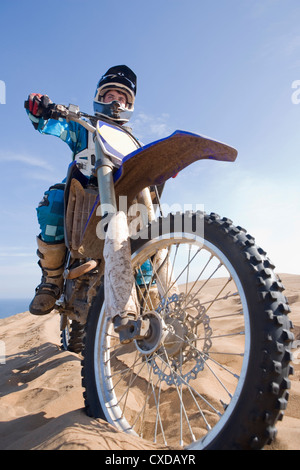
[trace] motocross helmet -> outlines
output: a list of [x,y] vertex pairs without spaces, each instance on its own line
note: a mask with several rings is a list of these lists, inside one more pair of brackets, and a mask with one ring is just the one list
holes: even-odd
[[[94,101],[94,112],[97,117],[103,115],[121,124],[127,122],[130,118],[134,109],[134,103],[136,92],[136,85],[137,77],[131,69],[125,65],[119,65],[110,68],[100,79],[97,85]],[[110,103],[103,103],[104,96],[108,91],[113,89],[117,89],[126,95],[127,101],[126,107],[118,101],[113,101]]]

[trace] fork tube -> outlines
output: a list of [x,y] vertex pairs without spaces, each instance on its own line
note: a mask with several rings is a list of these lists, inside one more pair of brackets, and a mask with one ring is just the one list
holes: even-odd
[[97,173],[98,185],[100,201],[101,213],[102,217],[108,214],[112,214],[117,212],[117,207],[114,187],[113,176],[113,165],[110,159],[106,156],[102,150],[101,146],[96,136],[95,141],[96,160],[95,167]]
[[149,188],[147,187],[142,190],[140,194],[147,209],[148,217],[148,218],[150,222],[156,219],[153,205]]

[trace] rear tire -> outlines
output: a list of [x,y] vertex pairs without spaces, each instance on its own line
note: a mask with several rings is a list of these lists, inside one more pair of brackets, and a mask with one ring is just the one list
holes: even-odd
[[84,345],[85,326],[75,320],[68,320],[66,327],[62,330],[61,335],[61,348],[66,351],[75,352],[73,353],[79,354],[82,352]]

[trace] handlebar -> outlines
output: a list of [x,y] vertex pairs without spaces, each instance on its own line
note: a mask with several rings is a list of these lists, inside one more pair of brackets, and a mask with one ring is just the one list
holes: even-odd
[[[68,121],[72,121],[80,123],[84,127],[91,132],[95,132],[96,128],[86,121],[80,118],[85,117],[92,119],[95,117],[90,115],[89,115],[80,111],[79,106],[71,104],[68,107],[64,105],[52,103],[47,106],[47,107],[43,109],[41,116],[44,120],[53,119],[57,120],[62,117]],[[24,104],[25,109],[29,109],[29,101],[27,100]]]

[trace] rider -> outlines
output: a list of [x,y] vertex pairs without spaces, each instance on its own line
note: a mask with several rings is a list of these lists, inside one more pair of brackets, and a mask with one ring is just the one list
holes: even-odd
[[[53,310],[56,300],[60,297],[63,284],[63,276],[66,247],[64,241],[64,207],[63,203],[64,191],[64,184],[60,183],[50,187],[36,210],[41,232],[37,239],[38,248],[37,254],[40,259],[38,263],[42,270],[42,281],[36,289],[35,296],[29,306],[30,312],[35,315],[44,315],[49,313]],[[40,133],[57,136],[67,143],[73,153],[73,161],[75,157],[79,167],[86,176],[91,176],[95,157],[95,145],[91,134],[81,125],[72,121],[68,122],[64,119],[55,120],[51,119],[45,120],[42,116],[51,102],[47,95],[32,93],[28,99],[28,115],[34,126]],[[123,125],[129,120],[134,109],[137,77],[131,69],[124,65],[118,65],[110,68],[99,80],[94,98],[94,110],[95,118],[103,116]]]

